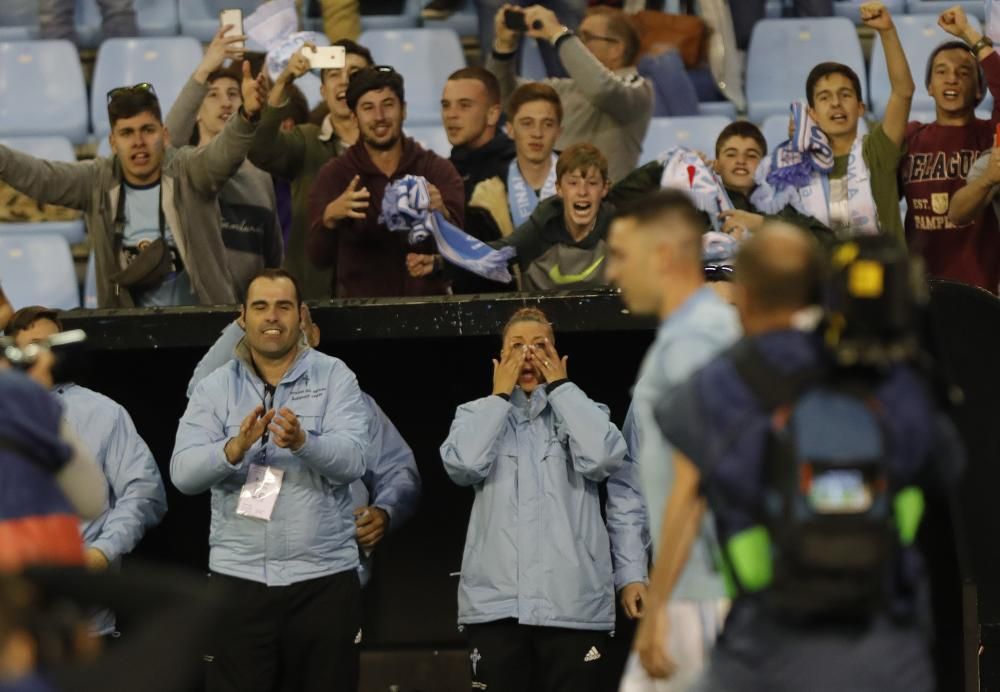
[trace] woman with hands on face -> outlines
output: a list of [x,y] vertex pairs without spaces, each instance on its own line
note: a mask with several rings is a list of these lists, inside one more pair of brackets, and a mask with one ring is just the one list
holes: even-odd
[[[605,406],[591,400],[567,375],[567,358],[557,351],[554,330],[543,312],[535,307],[517,310],[504,327],[502,351],[493,361],[492,394],[460,406],[441,452],[446,472],[456,484],[473,487],[475,494],[467,535],[458,594],[459,620],[467,632],[473,686],[481,689],[597,692],[609,632],[615,627],[615,587],[620,587],[619,552],[611,543],[602,515],[598,486],[621,468],[627,447]],[[643,510],[638,498],[620,504],[608,523]],[[639,540],[635,562],[646,561]]]

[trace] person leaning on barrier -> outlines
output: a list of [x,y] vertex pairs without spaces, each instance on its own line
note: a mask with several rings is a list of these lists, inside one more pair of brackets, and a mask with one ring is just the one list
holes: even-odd
[[304,122],[287,131],[282,127],[292,110],[291,88],[296,80],[310,71],[307,45],[292,57],[272,86],[248,155],[250,162],[273,176],[291,182],[292,225],[288,236],[283,267],[296,277],[302,287],[304,300],[329,298],[333,279],[332,269],[319,269],[312,264],[307,255],[308,209],[309,194],[319,170],[331,159],[342,154],[359,140],[358,125],[347,105],[346,94],[350,76],[375,63],[368,49],[347,38],[333,43],[345,49],[345,66],[341,68],[326,68],[319,71],[321,96],[329,111],[320,125]]
[[[460,405],[440,453],[447,473],[456,484],[473,487],[475,496],[467,534],[458,593],[459,623],[467,630],[473,689],[579,692],[599,690],[601,664],[615,619],[611,546],[601,511],[598,486],[622,466],[627,446],[605,407],[591,400],[567,375],[567,359],[556,352],[554,328],[538,308],[521,308],[506,323],[499,360],[494,360],[492,395]],[[632,508],[641,512],[641,499]]]
[[308,692],[353,690],[351,671],[357,668],[356,636],[361,626],[359,560],[350,484],[363,475],[369,463],[368,411],[354,375],[343,361],[302,346],[302,306],[294,277],[282,270],[265,270],[250,283],[239,320],[247,335],[237,348],[236,357],[198,383],[179,425],[171,466],[171,480],[184,494],[213,493],[209,565],[214,578],[242,604],[216,634],[207,673],[208,692],[270,690],[283,686]]
[[[101,468],[108,490],[108,501],[100,516],[81,525],[88,567],[96,570],[119,569],[123,556],[133,551],[146,532],[161,521],[167,509],[164,487],[155,459],[145,442],[139,435],[129,414],[121,405],[99,393],[72,383],[56,383],[49,381],[46,385],[64,406],[64,418]],[[47,338],[63,331],[56,311],[38,305],[19,309],[8,326],[7,333],[19,348],[46,342]],[[91,627],[94,634],[107,635],[115,631],[115,616],[106,611],[97,615]]]
[[508,11],[522,14],[526,26],[525,37],[545,40],[553,45],[569,77],[544,80],[559,93],[566,116],[557,148],[564,149],[579,142],[590,142],[608,155],[611,178],[618,180],[636,167],[652,114],[653,92],[651,84],[638,73],[635,67],[640,45],[636,30],[622,11],[605,8],[592,8],[575,33],[561,24],[553,10],[536,4],[525,8],[503,5],[495,16],[495,40],[486,65],[499,79],[504,107],[517,86],[515,58],[522,33],[506,27],[505,16]]
[[[654,421],[655,404],[741,335],[736,312],[705,284],[702,259],[703,217],[683,191],[663,190],[633,202],[616,216],[609,235],[607,279],[620,289],[623,301],[633,315],[654,315],[661,320],[655,341],[644,358],[634,389],[629,419],[637,437],[638,471],[647,508],[654,549],[654,565],[663,558],[658,548],[678,537],[664,534],[660,520],[674,479],[670,460],[671,448]],[[672,630],[665,646],[681,669],[669,690],[683,690],[703,666],[723,620],[728,604],[722,576],[711,566],[716,544],[711,538],[710,518],[706,520],[669,602],[662,604],[674,622],[684,623]],[[621,692],[641,692],[655,689],[654,681],[645,675],[633,656],[621,686]]]
[[[851,295],[863,311],[862,328],[885,330],[886,325],[866,321],[874,302],[898,318],[899,303],[877,303],[874,297],[894,298],[894,286],[862,281],[878,266],[887,278],[899,270],[909,276],[905,251],[891,238],[867,238],[841,247],[833,266],[847,267],[869,246],[875,252],[857,263],[855,276],[841,270],[845,290],[827,292],[840,301],[821,333],[804,325],[820,291],[825,264],[818,246],[801,229],[779,222],[769,222],[742,246],[736,259],[736,298],[746,337],[657,404],[655,420],[672,445],[675,479],[662,520],[670,543],[662,544],[651,578],[649,614],[640,624],[635,645],[645,670],[656,679],[671,675],[675,667],[662,643],[673,625],[660,605],[670,597],[708,502],[720,544],[720,559],[734,590],[734,602],[706,671],[694,690],[840,691],[845,690],[930,691],[936,689],[930,653],[925,571],[914,543],[923,509],[922,492],[951,494],[956,489],[963,456],[955,430],[937,408],[927,384],[910,367],[896,360],[861,361],[828,347],[855,324],[844,298]],[[871,261],[892,251],[903,260],[891,266]]]
[[263,74],[254,80],[246,62],[243,66],[243,106],[212,143],[202,149],[170,147],[153,85],[146,83],[113,89],[107,95],[113,157],[70,163],[41,160],[0,145],[0,178],[38,200],[83,210],[95,261],[98,306],[107,307],[236,303],[236,296],[220,232],[218,192],[245,158],[264,97]]

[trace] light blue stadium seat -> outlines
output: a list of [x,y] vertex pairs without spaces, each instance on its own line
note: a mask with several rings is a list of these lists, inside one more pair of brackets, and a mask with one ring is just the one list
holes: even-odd
[[196,39],[189,37],[154,37],[135,39],[110,39],[101,44],[96,60],[92,82],[91,115],[93,131],[98,138],[105,137],[110,129],[107,113],[107,92],[113,88],[147,82],[154,85],[164,119],[184,85],[202,59],[202,46]]
[[0,234],[0,279],[3,283],[3,288],[13,306],[40,305],[62,309],[80,308],[80,297],[70,248],[65,238],[55,233],[32,232],[20,234]]
[[219,21],[219,12],[224,9],[242,9],[245,18],[254,12],[262,0],[179,0],[178,4],[180,25],[180,33],[185,36],[193,37],[204,43],[210,42],[220,26]]
[[698,105],[699,115],[706,116],[719,116],[731,119],[735,119],[737,112],[736,105],[726,99],[722,101],[701,101]]
[[463,38],[472,37],[478,37],[479,27],[478,16],[474,0],[465,0],[464,5],[457,11],[445,19],[435,20],[424,19],[422,25],[426,28],[450,29]]
[[[59,136],[44,137],[2,138],[0,143],[15,150],[23,152],[42,159],[66,162],[75,162],[76,158],[72,145],[67,138]],[[59,233],[71,243],[78,243],[84,239],[85,227],[82,218],[71,221],[19,222],[0,223],[0,234],[38,232]]]
[[407,119],[414,121],[435,121],[440,119],[440,101],[448,75],[466,65],[460,41],[456,33],[448,29],[413,29],[404,31],[366,31],[361,34],[359,42],[370,50],[379,64],[390,65],[403,76],[407,106]]
[[[779,145],[788,139],[788,128],[789,116],[787,113],[770,115],[764,120],[760,127],[768,146],[768,151],[771,152]],[[868,128],[867,123],[863,118],[858,121],[858,130],[860,134],[868,134]]]
[[[172,36],[177,35],[179,27],[177,0],[134,0],[138,28],[140,36]],[[76,0],[76,26],[80,44],[87,47],[97,46],[103,38],[101,30],[101,15],[96,0]]]
[[430,150],[444,158],[449,158],[451,153],[451,145],[448,140],[446,132],[441,124],[416,124],[412,125],[408,124],[404,125],[404,133],[415,140],[423,147]]
[[[928,93],[924,82],[927,62],[933,49],[944,42],[958,40],[937,26],[937,15],[910,15],[894,20],[916,85],[916,90],[911,106],[911,111],[934,111],[935,107],[933,100]],[[870,97],[872,108],[877,117],[882,118],[891,91],[885,59],[879,38],[876,36],[872,49],[872,57],[870,73]],[[989,111],[992,105],[992,98],[987,91],[986,97],[979,108]],[[971,24],[980,29],[980,21],[970,14],[969,19]]]
[[85,84],[77,50],[72,43],[62,40],[0,43],[0,136],[12,137],[50,135],[64,136],[76,143],[85,142],[88,131]]
[[[860,6],[869,0],[836,0],[834,3],[834,15],[852,20],[855,24],[861,25],[862,23],[860,16]],[[906,4],[905,0],[882,0],[894,18],[898,18],[906,13]]]
[[911,14],[939,14],[943,11],[957,5],[961,6],[968,15],[977,17],[981,21],[985,20],[985,3],[981,0],[907,0],[907,11]]
[[83,307],[89,309],[96,309],[98,305],[96,281],[96,269],[93,251],[89,254],[85,277],[83,295]]
[[764,19],[754,26],[748,52],[746,87],[748,102],[748,117],[757,123],[772,114],[786,112],[791,101],[798,99],[805,100],[805,81],[812,68],[822,61],[836,61],[846,64],[856,71],[865,90],[865,65],[855,26],[850,20],[840,17],[801,19]]
[[38,37],[38,21],[37,0],[1,0],[0,5],[0,41],[21,41],[34,39]]
[[690,117],[653,118],[643,142],[640,164],[644,164],[653,160],[663,152],[673,147],[682,146],[702,151],[710,156],[714,155],[715,143],[720,132],[731,122],[728,118],[720,116],[688,116]]

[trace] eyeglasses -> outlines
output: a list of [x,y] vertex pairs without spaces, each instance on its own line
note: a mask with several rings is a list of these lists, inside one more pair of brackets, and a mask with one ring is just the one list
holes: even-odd
[[123,94],[133,92],[147,92],[151,94],[155,97],[156,93],[152,84],[147,82],[143,82],[131,86],[119,87],[112,89],[107,92],[107,104],[110,105],[113,99]]
[[590,43],[596,41],[603,41],[611,43],[620,43],[621,39],[615,37],[598,35],[585,30],[579,32],[579,37],[583,43]]

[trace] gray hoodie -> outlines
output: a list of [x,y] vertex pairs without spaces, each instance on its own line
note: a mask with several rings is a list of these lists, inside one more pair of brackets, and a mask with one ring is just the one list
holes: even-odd
[[[235,287],[226,262],[226,254],[221,235],[217,194],[245,159],[256,125],[240,115],[231,119],[223,131],[210,145],[200,149],[167,147],[163,160],[161,184],[164,215],[201,305],[237,303]],[[115,251],[115,215],[122,182],[122,167],[116,156],[70,163],[42,160],[0,145],[0,178],[16,189],[39,201],[82,210],[95,259],[98,307],[131,307],[135,305],[128,290],[113,283],[108,277],[118,271],[120,260]]]

